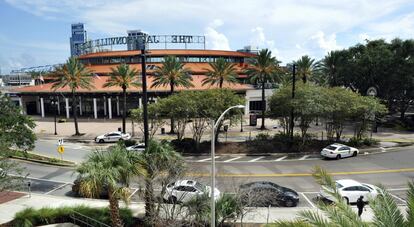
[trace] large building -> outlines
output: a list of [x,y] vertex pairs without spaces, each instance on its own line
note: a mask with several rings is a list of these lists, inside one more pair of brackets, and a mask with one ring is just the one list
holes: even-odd
[[[247,75],[245,75],[245,70],[248,66],[249,59],[253,58],[257,55],[248,51],[228,51],[197,49],[186,49],[190,43],[185,41],[185,48],[181,49],[151,49],[151,45],[146,52],[146,63],[148,87],[148,96],[149,102],[156,102],[157,99],[169,95],[169,86],[152,87],[154,69],[160,67],[165,56],[176,56],[191,72],[193,87],[189,88],[179,87],[175,91],[190,90],[203,90],[215,88],[217,86],[202,85],[202,80],[206,77],[206,73],[210,68],[209,63],[214,61],[219,58],[223,58],[235,64],[238,76],[239,84],[231,84],[225,83],[222,87],[232,89],[237,93],[246,96],[246,114],[261,108],[260,93],[253,85],[246,83]],[[102,46],[92,47],[88,45],[88,50],[76,50],[80,54],[78,58],[88,69],[94,73],[92,81],[94,88],[90,90],[84,89],[77,90],[77,94],[79,98],[79,115],[83,117],[94,118],[111,118],[123,115],[120,106],[122,99],[122,89],[118,87],[103,88],[103,85],[106,81],[111,70],[122,63],[128,64],[134,69],[141,71],[141,59],[139,50],[108,50],[102,49]],[[52,105],[54,99],[57,103],[56,108],[59,115],[69,118],[72,114],[71,107],[71,93],[68,87],[58,89],[55,91],[51,88],[52,84],[48,82],[45,76],[45,82],[39,85],[22,87],[14,90],[18,95],[18,102],[22,106],[23,112],[29,115],[39,115],[43,117],[53,115],[56,107]],[[142,107],[142,88],[128,88],[127,109]],[[192,36],[178,37],[171,36],[170,40],[189,40],[194,38]],[[129,31],[128,37],[133,36],[134,32],[139,35],[140,31]],[[121,40],[117,37],[113,38],[99,39],[102,40]],[[101,44],[105,41],[100,41],[96,42]],[[156,35],[152,37],[156,40]],[[132,48],[128,45],[128,49]]]

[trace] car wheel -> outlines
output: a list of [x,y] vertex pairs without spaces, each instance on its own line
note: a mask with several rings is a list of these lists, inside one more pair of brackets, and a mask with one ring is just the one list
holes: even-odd
[[292,207],[296,206],[296,204],[293,200],[289,199],[285,201],[285,206],[288,207]]
[[357,151],[354,151],[352,156],[355,157],[357,156]]
[[347,197],[343,197],[344,202],[347,204],[349,204],[349,199]]
[[336,157],[337,160],[341,159],[341,155],[339,153]]
[[173,204],[177,204],[177,198],[174,196],[170,196],[168,199],[169,202]]
[[101,139],[100,138],[99,143],[104,143],[104,141],[105,140]]

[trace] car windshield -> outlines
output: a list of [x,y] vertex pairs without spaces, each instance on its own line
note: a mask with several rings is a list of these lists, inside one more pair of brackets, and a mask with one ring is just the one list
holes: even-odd
[[366,184],[361,184],[364,186],[372,190],[373,190],[373,188]]
[[338,189],[343,187],[344,186],[336,182],[335,185],[336,183],[336,188]]
[[204,191],[206,187],[206,186],[198,182],[196,182],[194,186],[197,190],[202,191]]
[[335,146],[329,145],[331,146],[327,146],[325,149],[331,150],[335,150],[338,148]]

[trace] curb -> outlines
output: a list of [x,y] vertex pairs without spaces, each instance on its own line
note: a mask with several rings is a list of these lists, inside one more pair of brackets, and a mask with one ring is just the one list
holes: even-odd
[[[67,167],[75,167],[76,165],[75,163],[71,164],[56,163],[45,161],[28,158],[24,158],[15,156],[10,156],[11,159],[19,160],[24,161],[37,163],[42,164],[54,166]],[[66,161],[69,162],[71,161]]]

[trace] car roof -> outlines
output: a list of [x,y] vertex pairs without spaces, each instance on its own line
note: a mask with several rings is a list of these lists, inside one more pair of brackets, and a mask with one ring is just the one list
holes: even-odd
[[194,180],[177,180],[175,183],[176,186],[194,186],[196,183],[196,181]]
[[351,179],[343,179],[335,181],[345,187],[354,186],[361,186],[363,185],[359,182]]

